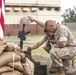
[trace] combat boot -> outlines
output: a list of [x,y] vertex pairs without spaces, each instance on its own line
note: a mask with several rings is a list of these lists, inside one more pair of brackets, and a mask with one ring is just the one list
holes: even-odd
[[57,68],[57,72],[56,75],[65,75],[65,73],[63,69],[61,68]]
[[57,69],[55,68],[50,68],[49,73],[57,73]]
[[40,62],[36,61],[32,58],[31,51],[24,51],[25,56],[29,58],[28,59],[34,63],[36,65],[40,65]]

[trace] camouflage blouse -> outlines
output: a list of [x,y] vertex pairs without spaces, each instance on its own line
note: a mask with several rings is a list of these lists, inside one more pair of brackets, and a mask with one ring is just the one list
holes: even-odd
[[72,45],[70,46],[75,46],[76,44],[75,38],[73,36],[70,30],[64,25],[58,25],[58,27],[54,35],[54,37],[58,44],[58,42],[60,42],[64,41],[67,42],[67,46]]

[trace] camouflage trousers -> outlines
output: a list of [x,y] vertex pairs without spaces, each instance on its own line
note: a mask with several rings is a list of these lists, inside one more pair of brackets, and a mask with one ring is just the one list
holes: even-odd
[[50,50],[50,54],[52,61],[52,67],[56,68],[57,67],[62,67],[65,72],[66,70],[66,73],[73,73],[75,70],[74,62],[74,58],[76,55],[76,47],[66,47],[62,48],[53,48]]

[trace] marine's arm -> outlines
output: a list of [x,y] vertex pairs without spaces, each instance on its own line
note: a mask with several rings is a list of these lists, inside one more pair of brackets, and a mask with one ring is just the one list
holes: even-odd
[[45,23],[42,22],[38,20],[33,18],[33,17],[28,16],[31,21],[35,22],[40,26],[44,28]]
[[32,50],[36,49],[40,46],[45,42],[46,42],[47,38],[44,36],[43,36],[40,41],[37,42],[33,45],[28,47],[27,50]]

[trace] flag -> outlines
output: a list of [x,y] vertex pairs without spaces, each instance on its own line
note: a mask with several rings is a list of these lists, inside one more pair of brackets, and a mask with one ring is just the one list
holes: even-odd
[[0,0],[0,41],[3,39],[4,35],[4,17],[5,9],[4,11],[5,4],[5,0]]

